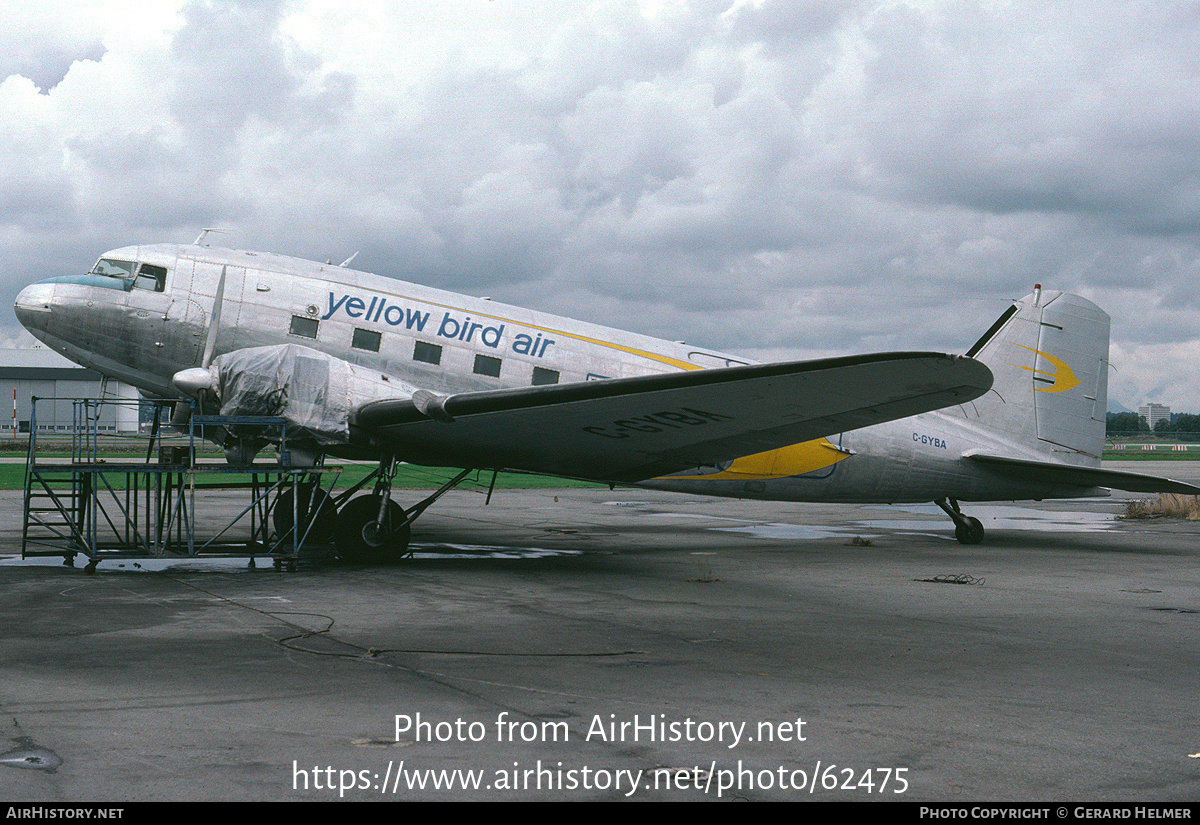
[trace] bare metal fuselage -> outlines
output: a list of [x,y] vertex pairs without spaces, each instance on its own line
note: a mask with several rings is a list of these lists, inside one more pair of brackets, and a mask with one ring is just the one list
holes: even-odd
[[[160,397],[178,396],[171,377],[200,363],[224,272],[214,350],[216,354],[292,342],[375,372],[400,395],[420,389],[441,394],[635,376],[746,363],[734,356],[330,265],[279,256],[185,245],[152,245],[112,250],[104,258],[135,261],[167,270],[160,291],[91,275],[53,279],[28,286],[17,299],[18,317],[40,340],[73,360]],[[1026,499],[1097,494],[1095,488],[1020,482],[990,473],[962,457],[973,449],[1035,459],[1043,455],[1021,433],[997,433],[981,418],[985,405],[972,403],[875,426],[714,467],[705,467],[643,482],[648,486],[699,494],[779,500],[853,502]],[[640,427],[664,426],[663,422],[644,421]]]

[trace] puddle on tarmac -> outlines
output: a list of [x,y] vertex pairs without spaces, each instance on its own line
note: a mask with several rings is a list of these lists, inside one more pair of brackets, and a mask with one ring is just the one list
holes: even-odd
[[[844,537],[876,538],[882,530],[893,534],[924,535],[953,540],[953,524],[935,504],[912,504],[908,505],[876,505],[873,509],[928,515],[933,518],[862,519],[833,526],[820,526],[786,523],[754,522],[748,519],[711,516],[697,513],[659,513],[655,515],[668,518],[688,518],[740,522],[739,526],[709,528],[718,531],[744,533],[758,538],[780,540],[809,540]],[[1117,522],[1112,514],[1098,512],[1044,510],[1005,504],[969,504],[964,505],[964,512],[979,519],[987,530],[1033,530],[1045,532],[1097,532],[1109,529]]]
[[765,523],[734,527],[721,527],[712,529],[724,532],[744,533],[758,538],[782,540],[790,539],[803,540],[811,540],[852,535],[856,535],[866,538],[871,538],[878,534],[865,534],[851,530],[782,523]]
[[[962,503],[964,513],[979,519],[985,529],[1053,531],[1070,532],[1099,532],[1112,528],[1116,523],[1116,518],[1110,513],[1075,510],[1069,511],[1045,510],[1008,504],[982,504]],[[926,530],[944,532],[951,523],[936,504],[919,505],[889,505],[878,508],[940,516],[937,520],[928,522],[915,520],[866,520],[855,523],[863,526],[903,530]]]
[[500,559],[530,559],[581,555],[582,551],[539,548],[487,546],[485,545],[467,545],[413,542],[410,547],[414,559],[452,559],[475,558]]
[[[198,557],[188,558],[151,557],[143,558],[102,559],[96,569],[96,573],[140,573],[169,571],[175,573],[202,572],[206,573],[253,572],[248,566],[249,557],[231,558],[227,557],[213,558]],[[61,555],[32,557],[23,560],[18,556],[0,557],[0,566],[31,566],[64,567],[63,559]],[[272,564],[272,558],[256,557],[256,563],[259,569],[269,568]],[[75,561],[75,569],[82,571],[87,562],[86,556],[78,555]]]
[[708,528],[716,531],[744,533],[758,538],[782,540],[810,540],[857,535],[866,539],[878,534],[866,534],[851,527],[827,527],[799,524],[754,522],[750,519],[716,516],[699,513],[655,512],[655,516],[671,519],[702,519],[707,521],[736,522],[738,526]]
[[[97,574],[162,572],[181,573],[242,573],[255,572],[255,568],[249,567],[249,557],[230,557],[212,558],[199,557],[195,558],[174,558],[102,559],[96,569]],[[410,546],[413,559],[498,559],[509,560],[532,559],[581,555],[581,550],[414,542]],[[16,556],[0,557],[0,566],[30,566],[63,567],[62,556],[40,556],[23,560]],[[257,570],[270,570],[273,566],[273,558],[258,556],[255,560]],[[75,565],[80,571],[87,562],[86,558],[78,556]]]
[[30,737],[18,737],[11,740],[17,744],[16,748],[0,754],[0,765],[18,768],[40,770],[50,773],[56,772],[56,768],[64,762],[59,756],[49,749],[36,745]]

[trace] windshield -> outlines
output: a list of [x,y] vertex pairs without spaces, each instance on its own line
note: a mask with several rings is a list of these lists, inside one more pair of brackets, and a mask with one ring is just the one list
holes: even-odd
[[131,289],[141,289],[158,292],[164,292],[167,270],[162,267],[115,259],[101,258],[89,274],[120,279],[125,283],[123,287],[127,292]]
[[101,258],[97,263],[93,269],[91,274],[120,278],[127,281],[132,279],[135,267],[135,262]]

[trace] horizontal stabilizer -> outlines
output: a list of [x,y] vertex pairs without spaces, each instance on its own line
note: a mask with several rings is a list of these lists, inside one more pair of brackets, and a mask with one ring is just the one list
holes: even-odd
[[358,411],[355,424],[374,433],[403,459],[420,463],[451,463],[461,467],[504,468],[595,480],[633,482],[705,464],[721,462],[974,399],[991,387],[991,371],[973,359],[934,353],[887,353],[810,361],[750,365],[567,384],[385,400],[368,403]]
[[1133,492],[1156,493],[1173,493],[1189,495],[1200,495],[1200,487],[1172,479],[1137,473],[1055,463],[1025,460],[982,454],[969,454],[964,457],[1000,474],[1024,481],[1043,482],[1049,484],[1083,487],[1107,487]]

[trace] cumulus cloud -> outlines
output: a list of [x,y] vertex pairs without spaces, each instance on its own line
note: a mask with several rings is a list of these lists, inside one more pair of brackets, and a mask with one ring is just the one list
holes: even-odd
[[100,60],[105,50],[102,40],[106,28],[105,9],[96,4],[81,4],[52,0],[36,3],[8,3],[4,8],[5,25],[0,32],[0,78],[15,75],[21,75],[43,92],[48,92],[60,83],[73,64],[81,60]]
[[134,5],[112,0],[77,16],[51,2],[26,12],[1,61],[0,230],[8,294],[37,277],[86,266],[105,248],[141,241],[189,241],[205,226],[223,226],[230,244],[325,259],[361,252],[354,264],[373,271],[764,358],[898,348],[962,350],[1034,282],[1082,293],[1114,314],[1114,396],[1130,407],[1148,399],[1200,411],[1185,354],[1200,342],[1200,155],[1195,124],[1200,118],[1200,16],[1190,4],[724,0],[609,0],[344,3],[331,0],[195,0]]

